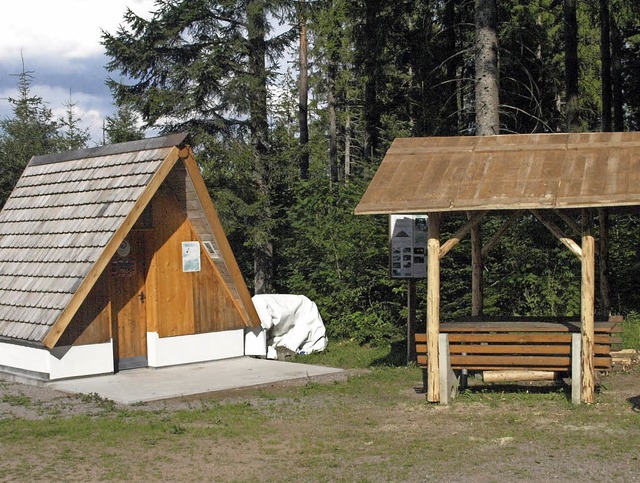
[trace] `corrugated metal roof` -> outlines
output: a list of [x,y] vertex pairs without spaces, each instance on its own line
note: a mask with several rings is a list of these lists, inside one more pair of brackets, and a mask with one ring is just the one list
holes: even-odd
[[47,156],[34,157],[25,170],[0,214],[0,337],[36,342],[43,340],[128,214],[176,143],[182,142],[186,135],[177,135]]
[[429,212],[592,207],[640,205],[640,132],[627,133],[597,133],[508,135],[477,137],[397,138],[391,146],[356,209],[355,214],[417,213]]

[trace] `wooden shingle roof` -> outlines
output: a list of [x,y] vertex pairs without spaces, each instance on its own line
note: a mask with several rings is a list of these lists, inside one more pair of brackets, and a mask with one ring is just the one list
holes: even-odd
[[[180,150],[187,134],[176,134],[168,136],[65,153],[32,158],[0,214],[0,337],[53,346],[75,312],[155,192],[185,152]],[[52,336],[51,331],[57,323],[56,335]]]
[[538,134],[465,137],[399,138],[392,144],[356,209],[355,214],[415,213],[457,211],[562,208],[574,208],[598,206],[627,206],[640,204],[640,132],[622,133]]

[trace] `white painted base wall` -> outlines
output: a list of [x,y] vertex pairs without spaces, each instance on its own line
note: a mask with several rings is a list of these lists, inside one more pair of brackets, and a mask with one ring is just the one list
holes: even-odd
[[250,356],[267,357],[267,351],[266,330],[261,327],[255,328],[245,328],[245,350],[244,355]]
[[[76,346],[55,347],[53,350],[0,342],[0,367],[7,374],[29,380],[53,380],[103,374],[110,374],[114,372],[113,348],[112,341],[107,343]],[[229,331],[161,338],[154,332],[147,333],[148,367],[162,367],[245,356],[245,334],[243,329]]]
[[82,376],[113,373],[114,367],[112,342],[79,346],[70,346],[58,347],[51,350],[6,343],[0,343],[0,366],[4,366],[10,370],[15,369],[19,372],[23,372],[26,378],[31,373],[34,378],[51,380]]
[[244,329],[236,330],[160,338],[156,332],[147,332],[148,366],[153,367],[161,367],[237,357],[244,356]]

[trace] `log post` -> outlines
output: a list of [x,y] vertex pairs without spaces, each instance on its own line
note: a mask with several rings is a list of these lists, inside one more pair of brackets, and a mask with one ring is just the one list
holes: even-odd
[[609,218],[607,208],[598,208],[599,230],[599,282],[601,316],[606,316],[610,315],[610,309],[611,305],[610,298],[609,273],[609,238],[608,234],[609,226]]
[[440,402],[439,341],[440,309],[440,261],[439,257],[440,247],[440,213],[428,213],[428,233],[427,254],[428,258],[427,285],[427,335],[428,345],[427,349],[428,355],[427,398],[428,402]]
[[[483,315],[483,308],[484,302],[483,291],[483,268],[482,245],[482,240],[480,226],[476,224],[471,231],[471,248],[472,270],[472,316],[479,316]],[[468,213],[468,217],[471,218],[471,213]]]
[[579,404],[581,401],[581,383],[582,379],[581,352],[581,334],[574,333],[572,334],[571,355],[571,399],[573,404]]
[[416,361],[415,329],[416,325],[416,308],[417,304],[416,295],[416,279],[409,279],[408,281],[407,310],[408,308],[407,325],[407,365]]
[[582,209],[582,266],[581,289],[581,354],[582,370],[581,401],[587,403],[593,403],[595,391],[594,372],[594,351],[595,285],[594,277],[595,273],[595,243],[592,231],[592,219],[590,210]]

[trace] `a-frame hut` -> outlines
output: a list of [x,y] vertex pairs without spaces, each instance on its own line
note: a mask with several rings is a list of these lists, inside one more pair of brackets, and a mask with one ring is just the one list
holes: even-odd
[[245,328],[259,326],[259,320],[250,296],[184,134],[175,135],[32,158],[0,214],[0,372],[16,377],[45,380],[109,373],[130,367],[157,367],[219,359],[244,355]]
[[[429,217],[427,298],[428,376],[427,399],[439,403],[442,374],[439,370],[440,294],[440,260],[486,216],[495,213],[511,214],[510,219],[481,250],[487,250],[523,211],[530,210],[577,258],[581,265],[581,347],[580,358],[581,374],[580,401],[591,403],[594,399],[595,244],[592,225],[593,214],[610,210],[637,210],[640,203],[640,132],[620,133],[541,134],[470,137],[397,138],[388,151],[356,209],[355,214],[396,214],[427,213]],[[469,220],[446,243],[440,240],[440,220],[449,213],[466,211]]]

